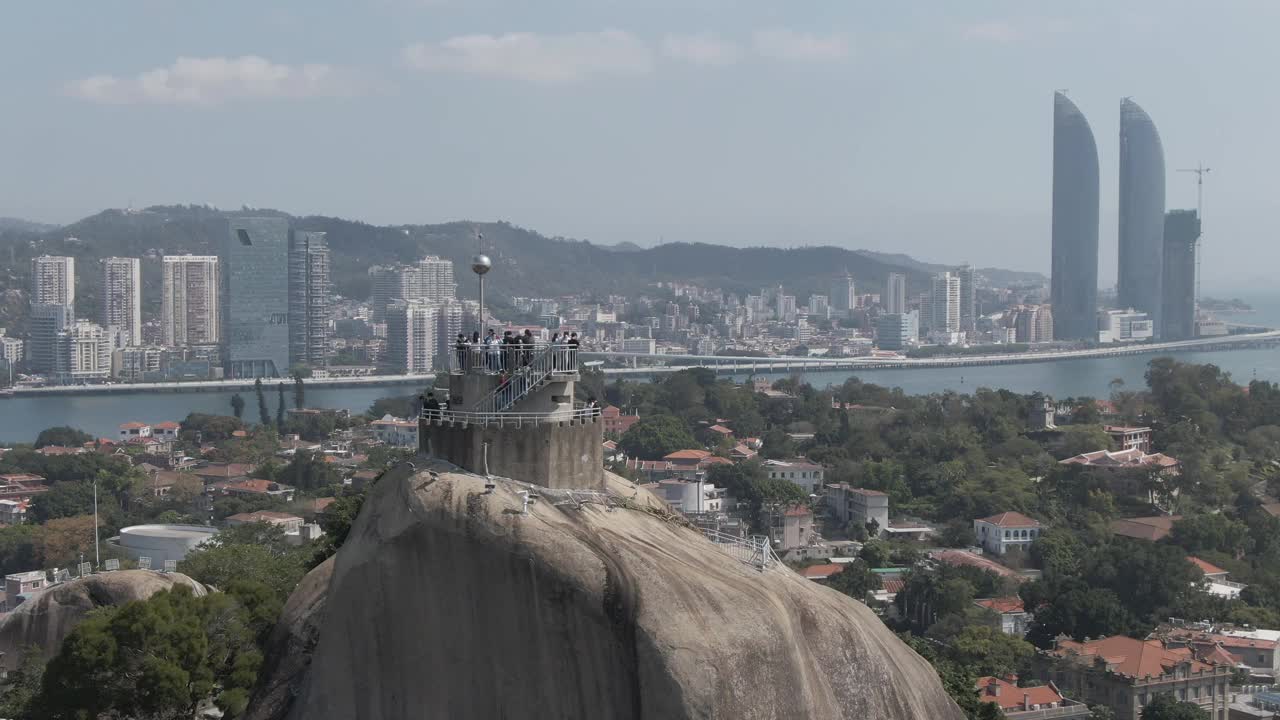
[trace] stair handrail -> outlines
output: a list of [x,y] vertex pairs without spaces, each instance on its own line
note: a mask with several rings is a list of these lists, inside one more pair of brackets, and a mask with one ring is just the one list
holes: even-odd
[[530,358],[529,364],[514,369],[504,382],[471,407],[473,412],[490,413],[502,412],[507,409],[539,387],[542,382],[555,373],[571,373],[576,371],[576,347],[566,344],[548,344]]

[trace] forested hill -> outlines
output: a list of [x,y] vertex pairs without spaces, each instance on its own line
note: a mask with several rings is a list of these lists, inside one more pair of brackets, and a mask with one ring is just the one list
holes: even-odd
[[[652,248],[610,247],[562,238],[550,238],[505,222],[487,223],[460,222],[432,225],[378,226],[338,218],[311,216],[292,218],[298,229],[326,231],[333,254],[333,272],[337,292],[345,297],[366,298],[369,288],[367,269],[374,264],[409,261],[431,253],[454,260],[464,289],[471,278],[465,269],[476,250],[475,231],[483,234],[485,247],[496,263],[490,286],[496,300],[512,296],[556,296],[581,290],[630,294],[655,281],[688,282],[743,293],[781,284],[802,300],[811,292],[827,293],[833,278],[846,270],[854,276],[860,290],[880,292],[890,271],[907,272],[912,293],[924,289],[928,273],[918,265],[901,265],[862,253],[834,247],[778,248],[742,248],[696,243],[671,243]],[[94,265],[98,259],[115,255],[144,257],[144,311],[154,311],[159,301],[159,256],[162,252],[215,254],[222,237],[219,221],[229,216],[286,216],[273,210],[222,211],[200,206],[166,206],[137,211],[108,210],[56,230],[0,229],[0,325],[21,326],[30,257],[41,254],[68,254],[77,258],[77,303],[80,316],[94,317],[101,278]]]

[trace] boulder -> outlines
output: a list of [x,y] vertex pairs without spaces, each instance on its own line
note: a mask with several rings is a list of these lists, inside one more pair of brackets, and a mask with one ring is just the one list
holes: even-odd
[[[488,493],[483,478],[422,458],[388,472],[370,493],[346,543],[328,568],[317,568],[292,598],[273,639],[271,654],[251,705],[250,720],[449,718],[455,720],[502,718],[646,718],[957,720],[963,718],[928,663],[899,641],[865,605],[806,580],[777,562],[763,570],[722,550],[646,494],[614,475],[607,478],[608,493],[573,495],[503,479]],[[521,491],[539,495],[525,513]],[[286,654],[312,649],[309,664]]]

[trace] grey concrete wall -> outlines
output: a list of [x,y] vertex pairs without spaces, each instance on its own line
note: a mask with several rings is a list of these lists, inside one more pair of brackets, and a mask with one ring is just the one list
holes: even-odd
[[599,417],[589,420],[550,422],[522,426],[486,427],[433,420],[420,420],[420,449],[424,454],[442,459],[475,473],[485,473],[484,445],[488,442],[488,470],[490,474],[513,478],[553,488],[599,489],[603,482],[603,422]]

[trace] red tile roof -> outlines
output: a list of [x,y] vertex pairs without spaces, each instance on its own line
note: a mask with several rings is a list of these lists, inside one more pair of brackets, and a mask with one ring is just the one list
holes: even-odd
[[1197,557],[1192,556],[1188,556],[1187,560],[1197,567],[1205,575],[1224,575],[1229,573],[1227,571]]
[[937,561],[952,565],[963,565],[979,568],[1000,576],[1023,582],[1029,579],[1010,568],[995,562],[983,556],[961,550],[948,549],[931,551],[930,557]]
[[300,517],[287,513],[272,511],[254,511],[256,512],[241,513],[233,515],[227,517],[226,520],[231,521],[247,523],[259,522],[286,521],[303,520]]
[[717,424],[709,427],[708,430],[724,435],[732,435],[733,431],[729,428],[722,425]]
[[1060,461],[1060,464],[1074,464],[1092,467],[1121,469],[1146,468],[1167,469],[1177,467],[1180,463],[1176,459],[1161,453],[1147,454],[1138,448],[1131,448],[1127,450],[1115,451],[1102,450],[1082,454]]
[[180,424],[176,422],[172,421],[166,421],[164,422],[158,423],[152,426],[154,430],[155,429],[180,429]]
[[800,574],[807,579],[816,580],[825,579],[844,571],[844,566],[839,564],[823,564],[806,567],[800,570]]
[[1055,706],[1063,703],[1063,697],[1050,685],[1023,688],[1000,678],[990,677],[982,677],[975,682],[982,702],[998,704],[1005,711],[1022,711],[1045,706]]
[[1270,503],[1262,505],[1262,509],[1274,517],[1280,518],[1280,503]]
[[981,519],[981,521],[1000,527],[1040,527],[1040,522],[1018,512],[1009,511]]
[[1166,648],[1160,640],[1140,640],[1124,636],[1113,636],[1104,639],[1083,643],[1067,640],[1061,640],[1053,654],[1063,658],[1103,658],[1115,673],[1137,678],[1159,677],[1168,673],[1181,663],[1189,663],[1191,672],[1198,672],[1210,669],[1209,665],[1195,660],[1189,648]]
[[1112,521],[1110,528],[1113,534],[1142,540],[1157,541],[1169,535],[1175,521],[1180,520],[1181,516],[1160,516],[1120,519]]
[[127,422],[119,425],[118,428],[121,430],[140,429],[146,427],[148,427],[147,423],[134,421],[132,422]]
[[273,484],[276,491],[284,491],[291,490],[291,487],[263,479],[248,479],[243,481],[227,483],[224,487],[229,490],[235,490],[244,492],[259,493],[267,493],[273,491]]
[[665,456],[663,460],[669,461],[682,460],[702,460],[711,456],[711,452],[705,450],[691,449],[686,449],[673,452]]
[[812,513],[809,508],[801,506],[799,507],[793,507],[786,509],[783,516],[792,517],[812,516]]
[[1010,597],[974,599],[975,604],[1000,614],[1013,613],[1021,613],[1025,612],[1023,601],[1019,597],[1014,596]]
[[881,578],[881,585],[883,590],[888,593],[895,594],[902,591],[905,587],[906,580],[899,578]]

